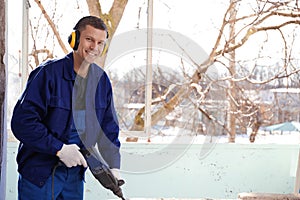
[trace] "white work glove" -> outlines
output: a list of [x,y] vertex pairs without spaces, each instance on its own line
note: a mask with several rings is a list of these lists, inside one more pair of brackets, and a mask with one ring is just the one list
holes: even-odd
[[120,171],[119,173],[120,170],[116,168],[111,168],[113,169],[110,169],[112,173],[117,180],[119,186],[121,186],[126,182],[121,178],[120,177]]
[[119,169],[115,168],[111,168],[113,169],[110,169],[112,173],[117,180],[118,180],[122,179],[120,178],[120,174]]
[[57,155],[62,162],[68,167],[74,167],[78,165],[82,165],[85,167],[87,167],[87,163],[85,159],[79,150],[80,148],[75,144],[64,144],[60,151],[58,151],[56,155]]

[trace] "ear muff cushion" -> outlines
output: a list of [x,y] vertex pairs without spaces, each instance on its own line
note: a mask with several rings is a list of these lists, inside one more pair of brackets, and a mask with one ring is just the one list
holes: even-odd
[[72,32],[68,38],[68,42],[69,42],[71,48],[75,50],[77,50],[79,44],[80,32],[77,30],[76,30]]
[[108,45],[106,44],[105,44],[101,54],[100,56],[102,56],[106,53],[108,49]]

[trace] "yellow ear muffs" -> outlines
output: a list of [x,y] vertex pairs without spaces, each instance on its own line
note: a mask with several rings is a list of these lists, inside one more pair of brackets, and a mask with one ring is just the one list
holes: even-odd
[[70,45],[73,49],[75,45],[75,43],[76,33],[74,32],[71,33],[71,38]]
[[100,56],[106,55],[104,54],[106,53],[108,49],[108,45],[106,44],[105,44]]
[[70,46],[73,50],[77,50],[78,48],[80,36],[80,32],[77,30],[76,30],[72,32],[68,38],[68,43],[69,41]]

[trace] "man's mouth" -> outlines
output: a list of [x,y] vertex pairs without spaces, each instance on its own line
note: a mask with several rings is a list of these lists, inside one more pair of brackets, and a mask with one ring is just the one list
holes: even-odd
[[98,56],[98,52],[95,52],[87,51],[87,54],[90,56]]

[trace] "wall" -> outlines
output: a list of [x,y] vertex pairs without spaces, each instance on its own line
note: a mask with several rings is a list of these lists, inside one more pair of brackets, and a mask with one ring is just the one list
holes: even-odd
[[[199,144],[193,144],[189,146],[181,144],[163,145],[165,144],[142,144],[124,143],[122,147],[122,166],[124,170],[121,175],[127,183],[122,187],[125,198],[155,198],[160,197],[173,198],[225,198],[230,199],[237,198],[238,193],[245,192],[256,192],[279,193],[286,194],[293,193],[299,145],[273,144],[217,144],[212,146]],[[15,162],[15,158],[17,146],[17,142],[10,142],[8,145],[8,161],[7,200],[16,199],[16,182],[17,178]],[[116,199],[110,191],[103,189],[90,173],[86,174],[86,188],[85,199]]]

